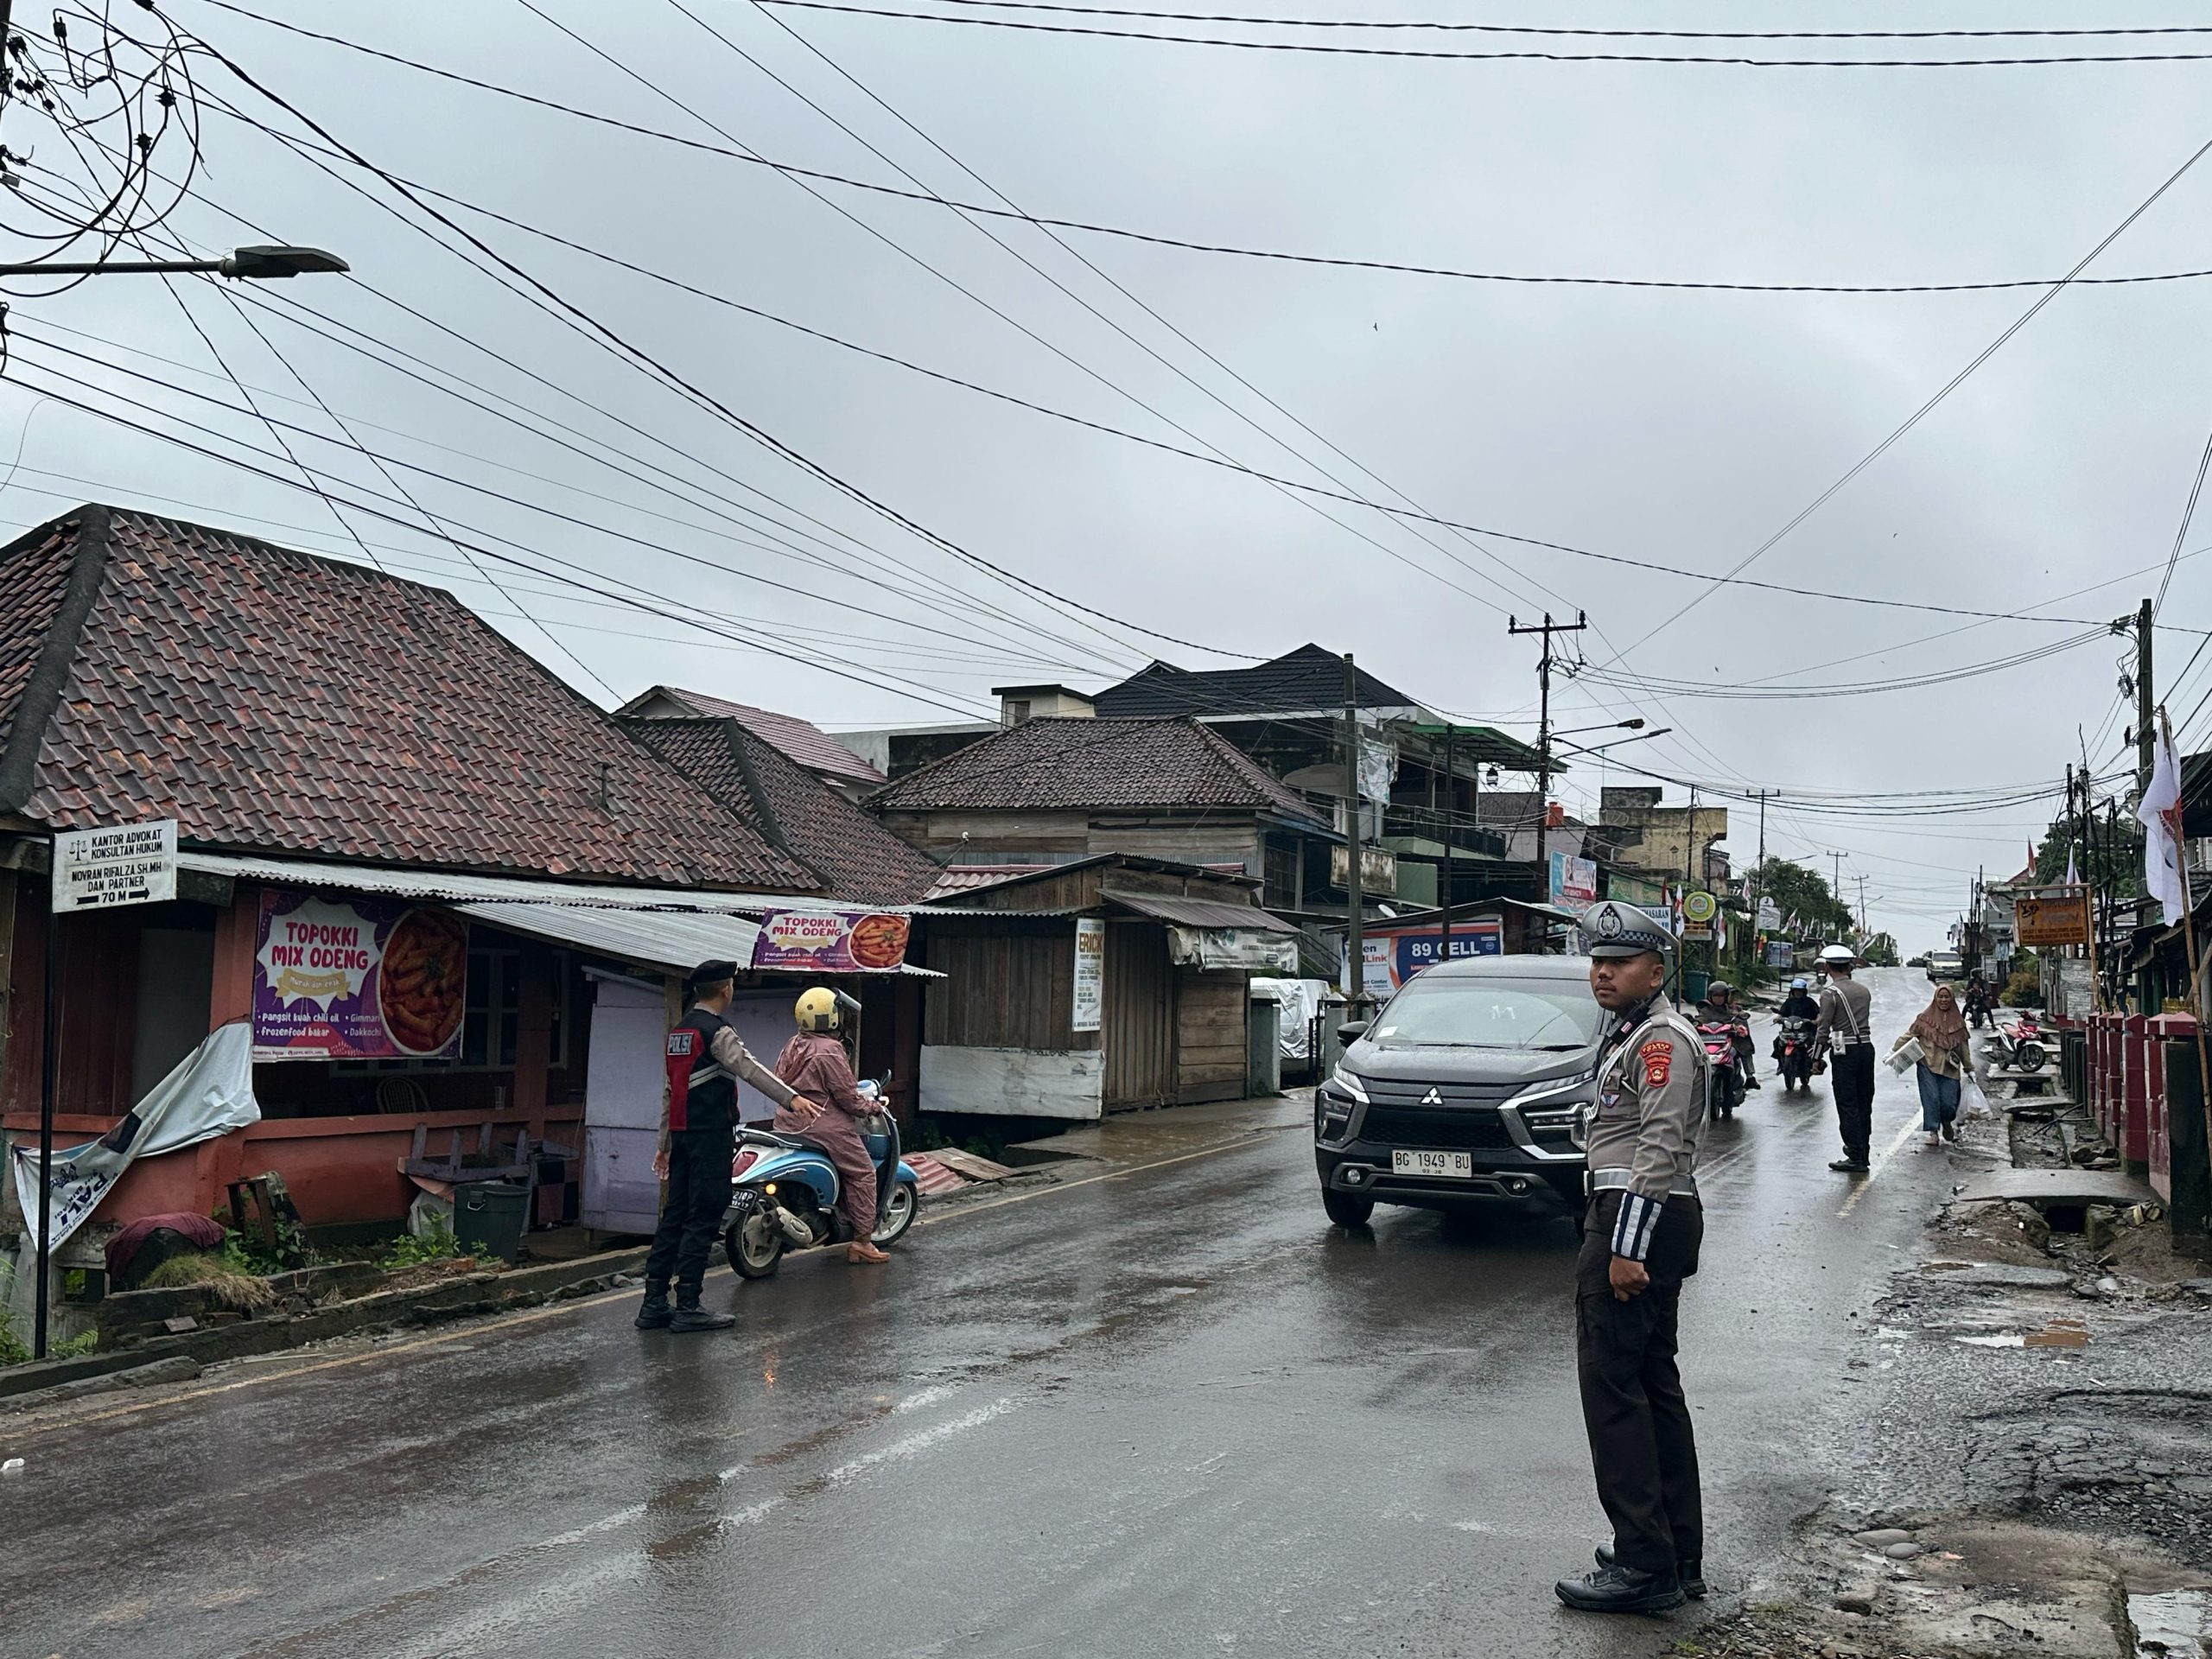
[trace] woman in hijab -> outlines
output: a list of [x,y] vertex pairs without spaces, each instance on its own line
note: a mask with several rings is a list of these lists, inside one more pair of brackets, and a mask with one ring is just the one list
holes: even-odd
[[1922,1054],[1916,1068],[1927,1146],[1957,1139],[1955,1122],[1960,1104],[1962,1078],[1970,1063],[1967,1029],[1950,985],[1939,985],[1930,1003],[1892,1047],[1901,1049],[1908,1040],[1917,1040]]

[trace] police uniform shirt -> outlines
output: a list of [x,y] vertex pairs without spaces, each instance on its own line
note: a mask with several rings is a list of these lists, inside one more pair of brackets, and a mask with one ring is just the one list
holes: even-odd
[[1586,1154],[1593,1190],[1618,1187],[1624,1192],[1611,1243],[1614,1255],[1641,1262],[1645,1261],[1659,1213],[1673,1193],[1692,1192],[1697,1143],[1705,1116],[1707,1061],[1702,1040],[1662,994],[1616,1019],[1599,1069]]

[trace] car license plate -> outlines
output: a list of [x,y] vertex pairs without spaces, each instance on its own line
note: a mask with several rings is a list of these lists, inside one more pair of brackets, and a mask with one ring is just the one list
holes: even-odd
[[1392,1155],[1393,1173],[1431,1177],[1471,1179],[1473,1174],[1471,1155],[1466,1153],[1411,1150],[1394,1150]]

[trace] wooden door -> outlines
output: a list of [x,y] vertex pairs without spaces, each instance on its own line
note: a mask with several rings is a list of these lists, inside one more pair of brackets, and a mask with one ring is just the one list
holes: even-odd
[[1168,961],[1165,926],[1158,923],[1109,920],[1106,948],[1106,989],[1103,1019],[1105,1056],[1103,1105],[1109,1111],[1163,1103],[1173,1096],[1174,1077],[1174,977]]

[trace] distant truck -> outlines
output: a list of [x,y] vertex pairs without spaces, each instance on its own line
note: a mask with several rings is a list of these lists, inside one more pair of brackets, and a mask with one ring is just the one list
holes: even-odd
[[1958,952],[1943,950],[1930,952],[1926,960],[1926,971],[1929,982],[1937,983],[1962,978],[1964,974],[1963,958]]

